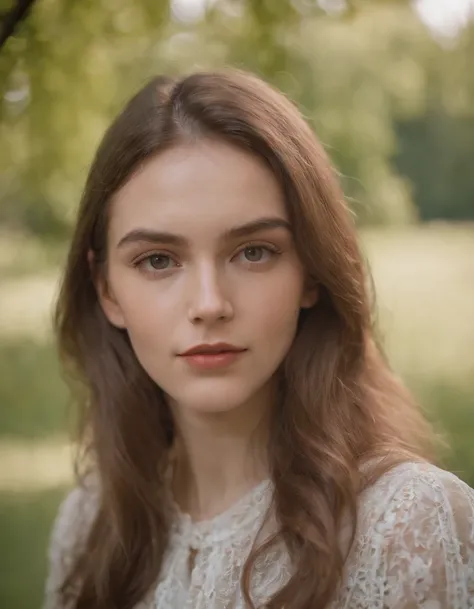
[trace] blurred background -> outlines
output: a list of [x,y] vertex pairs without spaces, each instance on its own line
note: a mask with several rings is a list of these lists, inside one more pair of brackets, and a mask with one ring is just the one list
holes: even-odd
[[[74,420],[71,398],[61,378],[51,333],[51,310],[79,196],[93,152],[114,113],[147,79],[158,72],[181,73],[196,69],[232,65],[251,69],[282,89],[296,101],[325,144],[338,169],[360,229],[360,238],[378,290],[378,325],[392,363],[420,399],[429,417],[448,435],[453,450],[443,455],[446,465],[474,487],[474,6],[471,0],[194,0],[0,0],[0,25],[3,29],[0,73],[0,608],[32,609],[41,605],[49,530],[59,502],[71,483],[71,456],[67,436]],[[12,32],[12,16],[20,21]]]

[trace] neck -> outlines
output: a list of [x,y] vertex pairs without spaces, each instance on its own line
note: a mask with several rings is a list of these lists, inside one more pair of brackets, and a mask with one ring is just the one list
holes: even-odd
[[266,389],[262,395],[257,396],[246,404],[226,412],[212,413],[193,412],[174,405],[173,410],[177,431],[177,438],[175,448],[175,466],[173,476],[173,492],[178,505],[196,521],[210,518],[224,511],[269,475],[267,456],[269,421],[273,399],[273,389]]

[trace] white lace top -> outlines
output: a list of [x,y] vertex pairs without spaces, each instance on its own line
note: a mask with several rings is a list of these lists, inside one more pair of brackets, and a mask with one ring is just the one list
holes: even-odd
[[[358,531],[346,566],[344,578],[330,609],[474,609],[474,491],[454,475],[427,464],[406,463],[393,468],[360,495]],[[226,512],[208,521],[193,524],[186,515],[179,514],[174,525],[162,569],[155,587],[135,609],[245,609],[239,585],[242,568],[271,500],[272,484],[267,481],[262,483]],[[60,603],[58,590],[95,514],[97,500],[85,491],[76,489],[67,498],[62,505],[53,530],[50,552],[50,571],[46,587],[45,609],[67,609]],[[262,606],[287,580],[291,573],[291,565],[284,547],[278,546],[257,563],[250,591],[257,607]],[[195,549],[193,570],[189,572],[190,548]]]

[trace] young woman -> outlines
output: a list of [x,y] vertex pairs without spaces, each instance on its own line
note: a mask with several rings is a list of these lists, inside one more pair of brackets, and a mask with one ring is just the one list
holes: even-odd
[[56,317],[61,352],[66,365],[82,380],[84,413],[80,441],[87,466],[80,470],[79,484],[62,505],[52,535],[46,605],[49,609],[343,609],[464,609],[474,606],[474,492],[455,476],[433,466],[434,437],[407,392],[391,372],[373,337],[367,279],[351,216],[325,152],[294,106],[280,94],[250,74],[232,72],[197,73],[178,81],[157,77],[133,98],[108,130],[91,168],[70,249]]

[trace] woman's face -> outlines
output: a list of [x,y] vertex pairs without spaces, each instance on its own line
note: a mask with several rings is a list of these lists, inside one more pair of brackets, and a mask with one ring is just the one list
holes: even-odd
[[[204,141],[174,148],[148,161],[115,196],[112,204],[108,240],[108,268],[106,280],[98,285],[101,303],[110,323],[127,331],[138,360],[149,375],[164,391],[172,404],[182,412],[219,413],[262,401],[272,387],[276,372],[287,353],[295,335],[300,308],[313,306],[317,291],[305,288],[305,274],[296,252],[282,194],[272,173],[259,160],[225,143]],[[226,343],[242,351],[232,354],[184,356],[185,352],[199,345],[213,345]]]

